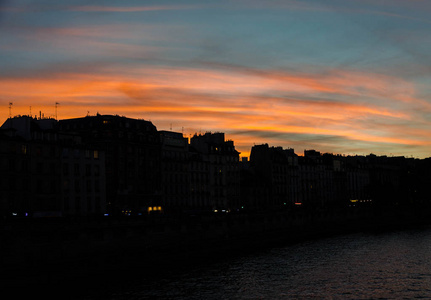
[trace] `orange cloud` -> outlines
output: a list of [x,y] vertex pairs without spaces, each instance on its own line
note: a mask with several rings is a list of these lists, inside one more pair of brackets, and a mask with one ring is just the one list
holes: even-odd
[[[429,147],[430,143],[425,139],[427,132],[420,127],[429,124],[404,108],[413,103],[427,108],[427,103],[415,98],[415,87],[397,78],[342,70],[331,72],[320,78],[316,76],[275,71],[253,72],[218,69],[171,68],[141,65],[131,69],[115,67],[88,70],[84,73],[51,73],[47,70],[38,77],[0,77],[0,95],[5,107],[9,101],[14,102],[12,114],[28,114],[31,105],[33,114],[49,109],[44,115],[53,115],[55,101],[60,103],[58,112],[59,118],[80,117],[88,113],[118,114],[136,118],[150,119],[159,129],[168,129],[173,122],[175,131],[183,130],[186,135],[201,131],[219,131],[232,132],[231,137],[244,153],[248,153],[252,143],[273,141],[285,146],[287,142],[304,144],[308,136],[337,137],[337,143],[353,141],[376,145],[387,144]],[[340,102],[350,97],[362,99],[361,102]],[[416,122],[409,129],[395,123]],[[392,89],[399,92],[393,99],[386,99]],[[8,118],[8,110],[0,110],[0,119]],[[398,105],[389,109],[386,101],[397,101]],[[368,118],[380,126],[369,127]]]

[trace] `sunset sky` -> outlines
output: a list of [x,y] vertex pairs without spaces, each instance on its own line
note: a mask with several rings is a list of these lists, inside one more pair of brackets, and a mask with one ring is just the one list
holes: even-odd
[[0,0],[0,124],[9,117],[9,103],[13,102],[11,115],[55,115],[55,103],[58,102],[58,120],[97,114],[113,114],[149,120],[160,130],[183,132],[185,136],[211,131],[225,132],[227,139],[234,140],[237,150],[247,157],[253,144],[267,143],[271,146],[294,148],[297,155],[308,149],[339,154],[356,154],[399,155],[423,158],[431,155],[431,0],[309,0],[154,1],[132,0],[114,1]]

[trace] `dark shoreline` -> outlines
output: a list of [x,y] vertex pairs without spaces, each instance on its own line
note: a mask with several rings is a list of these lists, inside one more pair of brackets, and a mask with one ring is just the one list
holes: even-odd
[[264,214],[213,216],[209,218],[148,218],[142,219],[102,220],[84,224],[62,220],[48,219],[35,222],[20,222],[4,225],[2,233],[2,269],[1,274],[2,290],[8,288],[30,287],[33,292],[42,291],[47,288],[61,290],[70,289],[71,295],[109,283],[114,284],[116,279],[131,280],[136,276],[154,278],[170,273],[255,253],[310,240],[360,232],[379,233],[397,230],[428,228],[431,224],[429,210],[414,210],[399,209],[390,211],[359,211],[341,214],[305,214],[292,216],[283,212]]

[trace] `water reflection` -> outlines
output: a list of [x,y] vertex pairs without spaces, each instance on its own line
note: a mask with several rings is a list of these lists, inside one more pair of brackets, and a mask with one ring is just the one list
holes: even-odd
[[232,260],[176,274],[166,274],[165,278],[156,280],[143,280],[128,287],[126,292],[113,294],[110,299],[254,299],[290,299],[294,298],[343,299],[372,299],[381,298],[390,299],[431,297],[431,230],[405,231],[374,235],[370,234],[355,234],[306,242]]

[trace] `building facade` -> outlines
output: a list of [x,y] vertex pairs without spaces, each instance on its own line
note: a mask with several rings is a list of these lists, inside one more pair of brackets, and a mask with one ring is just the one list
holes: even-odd
[[[53,119],[38,119],[27,116],[19,116],[8,120],[1,126],[0,147],[0,182],[0,205],[4,215],[29,216],[37,217],[52,216],[79,216],[100,215],[105,213],[106,207],[105,189],[104,154],[80,144],[80,138],[69,135],[62,135],[58,132],[57,121]],[[97,153],[97,159],[88,157],[90,153]],[[95,170],[92,175],[82,173]]]
[[143,120],[110,115],[99,115],[80,118],[59,120],[59,132],[77,135],[81,137],[83,143],[105,153],[106,187],[107,212],[112,215],[138,215],[147,213],[149,208],[161,206],[161,145],[157,129],[151,122]]
[[232,211],[237,210],[240,206],[240,184],[239,153],[235,148],[233,141],[226,141],[223,133],[212,133],[208,132],[202,135],[194,135],[191,139],[190,144],[193,162],[192,175],[192,183],[195,197],[197,192],[202,197],[201,200],[206,202],[201,205],[216,211]]

